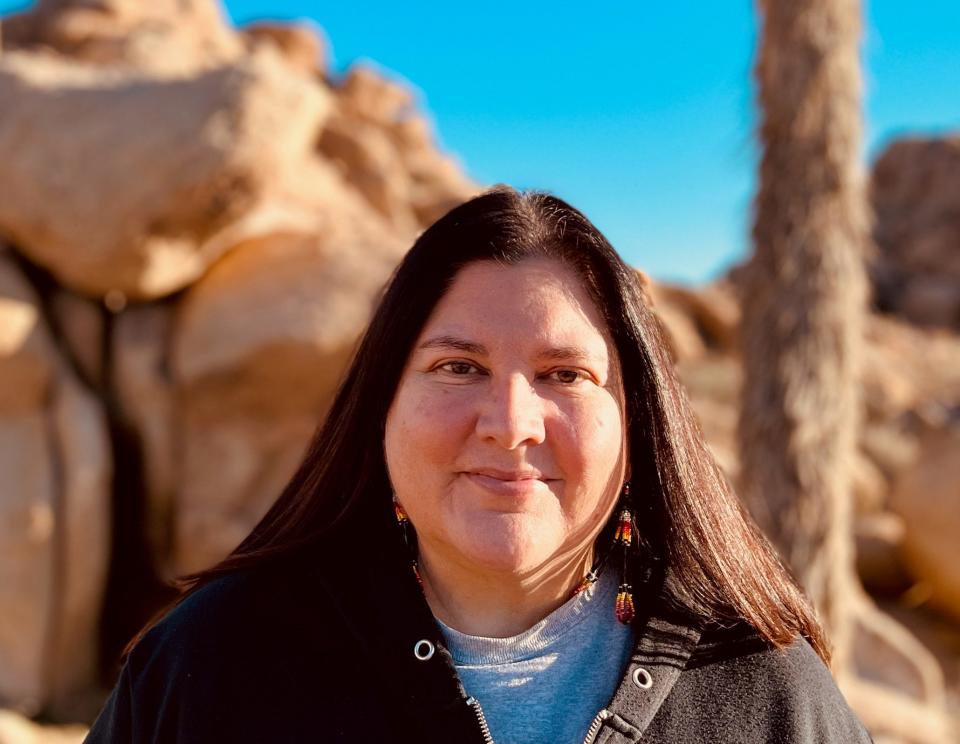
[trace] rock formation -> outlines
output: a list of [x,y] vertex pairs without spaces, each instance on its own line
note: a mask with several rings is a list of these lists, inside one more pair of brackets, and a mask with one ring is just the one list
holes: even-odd
[[311,28],[266,23],[233,30],[213,0],[157,2],[42,0],[32,10],[3,20],[0,60],[0,193],[0,360],[0,431],[5,477],[0,493],[0,593],[5,611],[0,619],[0,705],[62,719],[86,718],[97,709],[83,695],[96,689],[100,639],[108,675],[114,652],[155,606],[162,581],[220,559],[247,533],[292,471],[327,404],[380,289],[416,232],[478,190],[452,159],[438,150],[410,92],[371,69],[352,67],[341,80],[328,77],[320,36]]
[[895,141],[882,153],[875,164],[871,186],[873,206],[877,216],[875,232],[877,251],[872,267],[877,305],[919,324],[960,329],[960,166],[960,135],[935,139],[908,139]]
[[109,556],[109,484],[112,467],[104,412],[95,396],[82,383],[60,349],[45,317],[42,303],[8,252],[0,252],[0,445],[0,459],[4,475],[0,500],[0,627],[0,700],[27,713],[37,713],[48,703],[68,708],[73,697],[82,693],[95,676],[99,619]]
[[294,74],[272,51],[266,50],[189,78],[167,79],[93,66],[35,53],[11,53],[0,56],[0,97],[6,102],[0,120],[0,154],[6,166],[0,171],[0,230],[33,261],[51,271],[63,285],[96,298],[115,292],[131,300],[153,299],[183,288],[200,277],[231,244],[224,234],[312,152],[313,142],[329,109],[331,96],[312,82]]

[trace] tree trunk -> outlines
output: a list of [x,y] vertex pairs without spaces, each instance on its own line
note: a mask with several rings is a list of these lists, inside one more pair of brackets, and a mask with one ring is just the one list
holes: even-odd
[[844,669],[850,648],[850,604],[857,587],[853,562],[850,483],[859,420],[858,365],[866,303],[865,252],[870,230],[864,178],[860,161],[861,126],[859,53],[860,7],[858,0],[759,0],[763,28],[756,69],[762,117],[760,132],[763,150],[753,232],[755,253],[741,275],[743,311],[742,330],[745,380],[739,432],[744,500],[811,598],[835,648],[835,668]]

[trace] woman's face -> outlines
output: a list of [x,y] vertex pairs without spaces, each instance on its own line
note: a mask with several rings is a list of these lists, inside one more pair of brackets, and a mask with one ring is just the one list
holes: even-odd
[[484,260],[463,267],[428,320],[413,349],[387,417],[385,433],[386,462],[395,493],[415,528],[424,558],[453,561],[472,570],[526,574],[584,555],[614,508],[624,476],[626,457],[620,366],[602,318],[574,273],[555,260],[536,258],[508,267]]

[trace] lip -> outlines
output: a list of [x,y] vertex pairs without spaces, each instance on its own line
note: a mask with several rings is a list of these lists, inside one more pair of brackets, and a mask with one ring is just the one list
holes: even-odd
[[505,471],[495,471],[483,470],[463,473],[464,477],[475,485],[488,492],[514,499],[529,496],[547,485],[544,479],[531,477],[527,475],[515,477],[507,472],[507,478],[489,475],[490,472],[495,472],[502,476]]
[[503,470],[492,468],[480,468],[465,472],[469,475],[479,475],[498,480],[507,482],[529,480],[538,480],[545,481],[550,479],[545,478],[540,471],[533,469],[509,470]]

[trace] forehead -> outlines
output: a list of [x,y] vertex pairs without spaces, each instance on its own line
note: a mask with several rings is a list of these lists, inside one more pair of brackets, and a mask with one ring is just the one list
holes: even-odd
[[484,261],[470,263],[456,275],[448,291],[437,305],[424,327],[421,337],[439,332],[488,336],[483,341],[493,343],[500,337],[537,343],[579,345],[596,355],[606,357],[610,348],[608,331],[601,315],[579,278],[573,270],[553,259],[532,258],[510,265]]

